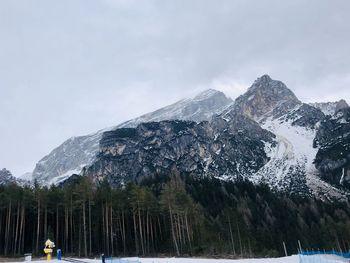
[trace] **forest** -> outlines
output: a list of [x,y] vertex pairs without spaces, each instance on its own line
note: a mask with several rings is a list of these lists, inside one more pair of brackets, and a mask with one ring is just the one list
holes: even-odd
[[0,255],[8,257],[31,253],[42,257],[45,239],[50,238],[64,254],[82,257],[92,257],[103,253],[109,256],[204,256],[222,257],[284,256],[283,241],[289,254],[297,253],[299,240],[303,250],[334,250],[348,251],[350,247],[350,210],[347,202],[329,202],[321,201],[309,196],[304,197],[272,192],[267,186],[262,185],[258,186],[246,181],[226,182],[211,178],[196,178],[174,172],[168,177],[152,177],[137,184],[131,183],[119,188],[111,188],[108,182],[96,183],[89,177],[75,176],[60,186],[41,187],[36,183],[32,186],[21,186],[14,184],[0,186]]

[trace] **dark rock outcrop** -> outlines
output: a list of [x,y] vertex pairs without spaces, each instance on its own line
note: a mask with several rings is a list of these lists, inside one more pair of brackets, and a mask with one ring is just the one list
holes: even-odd
[[343,186],[350,189],[350,107],[339,110],[334,117],[329,116],[321,122],[321,124],[317,132],[314,142],[314,146],[319,148],[315,160],[315,165],[320,172],[323,179],[337,186]]
[[218,117],[211,122],[202,122],[198,124],[194,122],[176,121],[166,121],[140,124],[137,128],[124,128],[104,133],[100,143],[100,152],[95,162],[83,171],[83,175],[92,176],[97,182],[107,178],[113,185],[118,186],[131,181],[138,182],[147,177],[155,175],[169,175],[173,165],[177,168],[179,172],[196,176],[209,176],[230,179],[243,178],[262,167],[268,160],[264,150],[264,144],[263,139],[272,143],[273,134],[263,129],[255,122],[240,114],[232,122],[228,122]]

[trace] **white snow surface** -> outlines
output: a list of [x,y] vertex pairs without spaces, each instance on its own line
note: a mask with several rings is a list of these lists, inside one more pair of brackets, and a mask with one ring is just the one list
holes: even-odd
[[265,143],[265,151],[270,159],[271,160],[255,174],[252,179],[256,183],[265,182],[278,189],[283,188],[282,183],[286,183],[286,178],[290,172],[297,167],[301,167],[307,172],[313,168],[313,161],[317,153],[317,149],[313,147],[313,140],[315,136],[315,130],[300,126],[292,125],[291,121],[286,121],[282,118],[275,119],[272,117],[268,117],[262,124],[262,128],[266,129],[272,132],[276,135],[275,143],[277,144],[274,148],[270,143]]
[[[291,181],[291,175],[297,171],[305,171],[306,183],[308,187],[314,195],[322,199],[329,199],[336,198],[339,200],[345,200],[345,193],[324,181],[318,176],[318,172],[313,162],[316,156],[318,149],[313,147],[313,141],[317,130],[292,124],[292,120],[286,120],[283,116],[279,118],[274,118],[271,116],[260,122],[262,127],[272,132],[276,135],[275,141],[277,145],[274,147],[269,143],[265,143],[265,151],[271,160],[261,168],[256,174],[252,176],[251,181],[255,183],[266,183],[276,189],[281,190]],[[318,195],[322,192],[322,196]]]
[[[292,256],[277,258],[264,258],[242,259],[217,259],[195,258],[138,258],[139,257],[120,258],[123,262],[127,262],[154,263],[301,263],[343,263],[349,261],[338,256],[332,255],[317,255],[304,257],[301,262],[298,255],[292,255]],[[83,262],[92,263],[101,263],[101,259],[85,259],[78,258],[76,259]],[[60,263],[65,262],[54,259],[49,262],[54,263]],[[30,262],[37,263],[42,263],[46,260],[36,260]],[[106,259],[106,263],[110,263],[110,259]],[[12,261],[10,263],[18,263]],[[19,263],[24,261],[18,261]]]
[[222,106],[216,105],[208,106],[210,105],[204,105],[207,100],[211,100],[213,98],[217,95],[223,94],[222,92],[212,89],[203,91],[196,96],[192,98],[183,99],[173,104],[169,105],[150,113],[145,114],[137,118],[124,122],[117,126],[117,128],[132,127],[136,127],[138,124],[146,122],[156,122],[166,120],[172,120],[176,119],[181,120],[187,120],[199,122],[199,121],[208,120],[214,115],[223,112],[233,101],[227,98],[227,100]]
[[64,181],[74,174],[79,174],[83,168],[83,167],[87,165],[88,164],[81,164],[78,168],[70,170],[69,170],[58,176],[53,178],[46,183],[49,185],[56,185]]
[[[128,258],[131,260],[135,260],[140,259],[138,260],[142,263],[198,263],[252,263],[286,263],[295,263],[299,262],[299,257],[297,255],[293,256],[280,258],[268,258],[246,259],[239,259],[235,260],[229,259],[214,259],[192,258]],[[94,263],[96,262],[92,262],[90,263]]]
[[[299,262],[299,258],[296,254],[292,256],[279,258],[267,258],[245,259],[239,259],[235,260],[229,259],[216,259],[194,258],[139,258],[135,257],[131,258],[120,258],[124,260],[134,261],[138,261],[142,263],[200,263],[295,263]],[[101,259],[77,259],[85,262],[94,263],[101,263]],[[64,261],[52,260],[51,259],[50,263],[61,263]],[[36,263],[43,263],[45,260],[41,260],[37,261],[30,261]],[[110,262],[107,258],[106,263]]]

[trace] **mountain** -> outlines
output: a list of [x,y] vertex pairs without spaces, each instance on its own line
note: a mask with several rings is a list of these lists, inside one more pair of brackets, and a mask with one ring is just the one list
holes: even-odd
[[332,116],[338,111],[341,109],[343,109],[349,107],[349,106],[345,100],[338,100],[340,101],[332,102],[324,102],[308,103],[312,106],[321,110],[325,115],[329,115]]
[[107,128],[88,135],[73,137],[67,140],[38,162],[32,174],[32,178],[40,183],[44,184],[60,183],[75,173],[80,173],[82,168],[92,163],[96,156],[99,150],[99,142],[104,132],[124,127],[135,127],[140,123],[156,121],[177,119],[182,120],[189,120],[199,122],[203,120],[209,120],[212,116],[221,112],[231,104],[232,100],[228,98],[221,92],[214,90],[207,90],[190,99],[181,100],[171,105],[165,107],[132,120],[123,123],[115,127]]
[[216,178],[227,181],[248,180],[256,184],[267,184],[271,189],[301,195],[315,196],[325,199],[344,199],[349,195],[350,183],[348,136],[350,132],[348,121],[348,107],[346,102],[342,100],[335,103],[306,104],[299,100],[291,90],[282,82],[265,75],[255,80],[249,89],[233,102],[222,93],[214,90],[208,90],[191,99],[187,99],[121,124],[114,128],[106,129],[90,135],[71,138],[42,159],[37,165],[32,176],[40,182],[59,183],[74,174],[79,174],[91,177],[96,183],[107,179],[113,186],[120,186],[130,182],[140,182],[147,178],[169,175],[173,169],[195,178]]
[[16,182],[16,178],[14,177],[10,171],[4,168],[0,170],[0,185],[8,184],[10,183],[14,183]]
[[[341,199],[346,197],[346,191],[329,180],[325,180],[321,170],[323,166],[314,163],[316,156],[320,156],[321,149],[313,142],[317,134],[321,133],[319,129],[326,117],[320,109],[301,102],[285,84],[280,81],[271,79],[267,74],[256,80],[246,92],[239,97],[220,114],[213,116],[211,120],[198,123],[185,121],[164,121],[141,124],[134,128],[120,129],[105,132],[100,142],[100,151],[96,158],[91,165],[84,168],[82,175],[90,176],[96,181],[109,180],[113,185],[118,186],[130,181],[140,182],[145,178],[168,175],[174,167],[181,173],[196,177],[212,177],[230,181],[246,179],[258,184],[265,183],[275,190],[304,195],[315,195],[321,198],[334,198]],[[339,132],[344,135],[346,129]],[[346,176],[342,180],[348,180]]]

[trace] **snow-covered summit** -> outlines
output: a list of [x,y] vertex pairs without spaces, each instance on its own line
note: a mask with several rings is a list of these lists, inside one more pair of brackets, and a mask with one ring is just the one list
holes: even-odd
[[218,96],[222,97],[223,93],[217,90],[213,89],[208,89],[196,95],[193,99],[194,100],[200,101],[212,98],[214,96]]
[[213,114],[217,114],[222,112],[225,108],[233,102],[230,98],[227,98],[225,94],[219,91],[213,89],[209,89],[202,92],[193,98],[184,99],[165,107],[150,113],[143,115],[139,117],[123,123],[117,126],[117,128],[128,127],[135,127],[140,123],[157,121],[168,120],[189,120],[199,122],[205,120],[209,120]]

